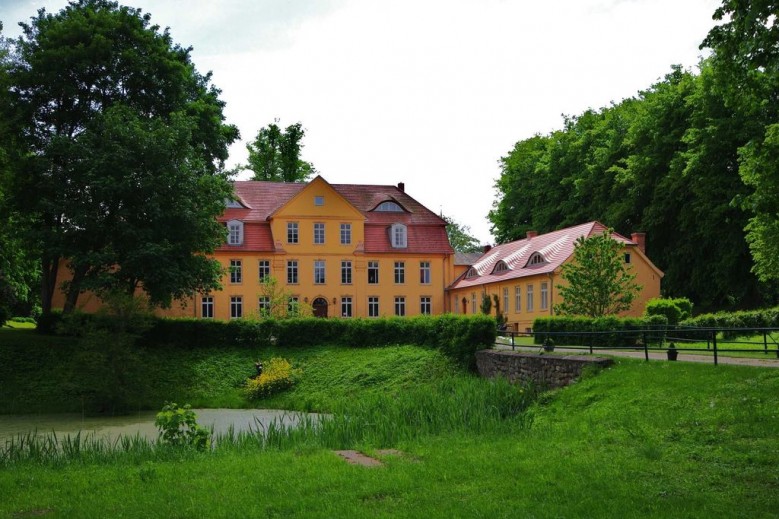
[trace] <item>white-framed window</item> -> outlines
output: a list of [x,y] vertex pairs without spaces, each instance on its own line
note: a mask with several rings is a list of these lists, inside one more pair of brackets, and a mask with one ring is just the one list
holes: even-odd
[[368,299],[368,317],[379,317],[379,296],[369,296]]
[[325,244],[325,224],[320,222],[314,224],[314,244]]
[[535,265],[545,263],[545,259],[544,258],[540,253],[537,252],[532,254],[528,261],[526,266]]
[[508,313],[509,309],[509,291],[508,287],[504,287],[502,291],[503,299],[503,306],[502,310],[504,313]]
[[394,280],[395,284],[403,284],[405,281],[405,263],[402,261],[395,261],[394,264]]
[[352,297],[346,296],[341,298],[341,313],[342,317],[353,317],[352,308]]
[[238,319],[242,317],[242,296],[231,296],[230,301],[230,319]]
[[475,314],[477,311],[476,296],[475,292],[472,292],[471,297],[471,304],[472,312],[470,313]]
[[429,261],[421,261],[420,264],[420,284],[431,284],[431,269]]
[[394,202],[390,201],[385,201],[380,204],[376,207],[375,211],[384,212],[403,212],[402,207],[398,204]]
[[299,243],[299,227],[298,222],[287,222],[287,243],[294,244]]
[[367,270],[368,274],[368,284],[379,284],[379,261],[368,261],[368,266]]
[[508,265],[503,261],[499,261],[496,265],[493,270],[493,274],[496,274],[505,272],[509,270]]
[[270,277],[271,273],[270,266],[270,260],[265,260],[261,259],[258,263],[258,278],[260,282],[264,281],[266,277]]
[[351,244],[351,224],[347,223],[340,223],[340,241],[341,245],[347,245]]
[[298,316],[300,308],[299,303],[299,296],[290,296],[288,299],[288,306],[287,310],[289,316]]
[[225,200],[225,207],[228,208],[242,208],[244,207],[241,203],[236,200],[235,200],[227,198]]
[[420,314],[425,315],[430,315],[432,312],[432,308],[431,297],[427,296],[420,296]]
[[298,260],[287,260],[287,284],[298,284]]
[[453,296],[452,299],[452,305],[453,313],[455,314],[459,314],[460,310],[457,296]]
[[534,312],[534,285],[528,285],[526,291],[526,300],[527,298],[526,307],[526,312]]
[[203,296],[201,299],[201,318],[214,318],[214,301],[212,296]]
[[352,262],[344,259],[341,263],[341,284],[352,284]]
[[478,272],[475,268],[471,267],[466,274],[466,278],[471,278],[476,277],[478,276]]
[[317,206],[323,206],[324,204],[324,196],[315,196],[314,199],[314,205]]
[[540,285],[540,310],[544,310],[548,309],[548,283],[542,282]]
[[326,280],[326,269],[325,260],[314,260],[314,284],[325,284]]
[[229,270],[230,274],[230,284],[240,284],[242,281],[242,260],[234,259],[230,261],[230,266]]
[[394,307],[396,316],[405,316],[406,312],[405,303],[405,296],[396,296],[394,299]]
[[270,315],[270,300],[269,296],[260,296],[258,299],[258,308],[260,316],[263,317]]
[[228,245],[239,245],[243,244],[244,230],[244,226],[243,222],[236,220],[231,220],[227,222],[228,236]]
[[390,228],[390,240],[392,248],[407,248],[407,229],[405,225],[399,223],[395,223]]
[[515,286],[515,312],[518,313],[521,311],[521,287],[519,286]]

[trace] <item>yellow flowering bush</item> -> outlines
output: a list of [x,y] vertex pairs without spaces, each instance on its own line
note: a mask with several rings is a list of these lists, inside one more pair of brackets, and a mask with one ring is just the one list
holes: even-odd
[[290,362],[283,358],[272,358],[265,364],[261,375],[248,379],[245,389],[248,398],[253,399],[257,399],[266,397],[281,391],[290,387],[297,381],[302,374],[302,370],[298,368],[293,368]]

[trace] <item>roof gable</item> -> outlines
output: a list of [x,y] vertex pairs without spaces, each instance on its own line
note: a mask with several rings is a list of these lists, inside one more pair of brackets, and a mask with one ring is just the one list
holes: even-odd
[[316,217],[325,214],[329,216],[339,216],[351,219],[364,219],[364,215],[347,199],[339,193],[336,189],[320,176],[317,176],[289,199],[271,213],[268,218],[283,216],[307,216]]

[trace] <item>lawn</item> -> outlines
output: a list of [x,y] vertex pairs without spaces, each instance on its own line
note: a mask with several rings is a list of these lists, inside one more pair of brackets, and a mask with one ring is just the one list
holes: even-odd
[[[282,447],[261,449],[257,444],[227,445],[213,452],[167,451],[144,455],[125,454],[99,461],[25,462],[0,469],[0,516],[91,517],[119,516],[128,517],[552,517],[775,517],[779,504],[776,490],[779,485],[779,420],[775,396],[779,391],[779,370],[706,364],[651,362],[617,359],[614,366],[564,389],[540,395],[528,410],[507,415],[500,424],[432,429],[420,425],[415,434],[392,441],[361,437],[349,446],[377,456],[385,465],[372,468],[348,465],[314,436]],[[305,369],[299,387],[272,402],[297,407],[338,408],[358,418],[360,408],[375,406],[395,417],[394,402],[416,403],[418,411],[396,419],[429,420],[422,411],[430,401],[451,405],[468,421],[470,413],[490,406],[468,396],[493,391],[494,384],[460,372],[435,352],[403,347],[378,349],[330,349],[290,350],[284,354]],[[396,447],[403,454],[379,456],[377,448]],[[242,357],[237,350],[225,352],[225,358]],[[492,398],[497,405],[507,396],[497,392]],[[216,366],[221,352],[210,352]],[[224,365],[244,364],[224,359]],[[175,360],[192,358],[192,352]]]

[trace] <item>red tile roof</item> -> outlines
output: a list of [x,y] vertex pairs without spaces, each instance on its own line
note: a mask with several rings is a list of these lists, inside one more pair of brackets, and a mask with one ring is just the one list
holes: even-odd
[[[479,275],[469,278],[464,276],[454,282],[449,288],[463,288],[552,272],[563,264],[573,253],[576,240],[580,237],[587,237],[603,233],[607,228],[598,221],[554,231],[549,233],[496,246],[481,256],[472,266]],[[543,255],[544,262],[533,265],[527,265],[534,252]],[[612,238],[629,245],[637,244],[617,233],[612,233]],[[492,272],[500,260],[507,264],[508,270],[497,273]]]
[[[396,186],[384,185],[331,184],[329,185],[365,216],[365,241],[364,248],[366,253],[452,253],[445,230],[446,222]],[[270,232],[269,220],[272,214],[308,185],[303,183],[290,183],[255,181],[235,181],[234,188],[237,199],[245,208],[227,208],[218,221],[225,222],[234,219],[244,222],[244,245],[237,247],[224,246],[219,250],[274,250],[273,239]],[[387,228],[393,223],[401,223],[407,226],[408,237],[406,249],[397,249],[390,246]],[[373,210],[383,201],[392,201],[404,208],[405,212],[377,212]]]

